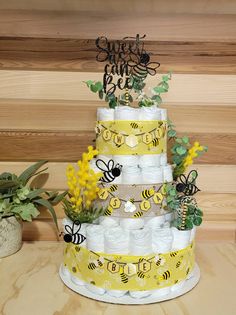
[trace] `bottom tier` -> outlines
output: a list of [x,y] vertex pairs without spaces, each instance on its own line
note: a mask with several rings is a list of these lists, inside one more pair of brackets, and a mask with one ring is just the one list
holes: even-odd
[[116,296],[111,291],[106,291],[102,294],[100,294],[93,292],[82,282],[76,282],[74,278],[71,274],[67,268],[62,265],[59,272],[61,278],[65,285],[74,291],[84,296],[92,299],[109,303],[122,304],[150,304],[172,299],[182,295],[186,293],[195,287],[199,281],[200,277],[200,272],[199,268],[197,264],[195,264],[193,271],[189,274],[186,280],[179,283],[170,287],[166,290],[155,290],[145,295],[141,298],[136,298],[129,293],[131,292],[126,292],[122,295]]

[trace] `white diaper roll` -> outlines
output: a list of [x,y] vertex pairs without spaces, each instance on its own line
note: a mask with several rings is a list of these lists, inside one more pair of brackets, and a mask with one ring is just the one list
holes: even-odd
[[65,277],[70,278],[70,274],[71,276],[70,272],[67,267],[63,265],[61,269],[62,272]]
[[159,215],[161,216],[156,216],[152,218],[148,218],[146,222],[145,227],[153,229],[159,228],[164,225],[165,220],[165,216],[163,215]]
[[159,183],[163,183],[163,173],[161,168],[159,167],[144,167],[146,168],[142,168],[142,180],[144,184],[150,184]]
[[84,281],[79,279],[79,278],[76,277],[71,274],[70,275],[71,281],[76,285],[81,286],[85,285],[85,282]]
[[163,166],[167,165],[167,154],[165,153],[161,153],[160,156],[160,165]]
[[170,287],[165,287],[163,288],[162,288],[155,290],[152,291],[152,295],[157,298],[158,297],[162,297],[169,294],[171,290]]
[[148,255],[152,253],[153,253],[152,246],[152,234],[150,229],[146,228],[143,229],[130,231],[130,255],[136,255],[140,256],[144,255]]
[[139,167],[135,167],[131,166],[129,167],[123,167],[122,170],[122,183],[125,184],[141,184],[142,182],[142,178],[141,169]]
[[171,228],[164,228],[160,229],[156,229],[152,230],[152,244],[153,252],[158,253],[166,253],[170,252],[172,247],[173,237],[172,233]]
[[98,108],[97,111],[97,120],[100,121],[113,121],[114,119],[114,109],[110,108]]
[[139,110],[138,108],[134,108],[129,106],[117,106],[115,109],[115,116],[114,114],[115,120],[139,120]]
[[113,184],[122,184],[123,183],[122,178],[122,170],[121,173],[118,177],[114,177],[116,178],[110,183]]
[[97,287],[91,284],[86,284],[86,288],[91,292],[95,294],[101,295],[105,294],[106,290],[102,288]]
[[144,227],[144,221],[145,223],[144,219],[140,218],[122,218],[124,219],[120,219],[120,225],[123,229],[128,230],[135,230],[140,229]]
[[129,291],[130,296],[133,298],[137,299],[144,298],[152,294],[152,291],[146,291],[142,290],[144,291]]
[[107,290],[107,294],[108,294],[113,297],[119,298],[125,295],[128,291],[120,290]]
[[110,254],[128,254],[129,252],[129,235],[128,231],[124,231],[121,227],[113,227],[108,229],[107,229],[105,233],[105,253]]
[[119,218],[113,218],[105,216],[100,216],[99,219],[99,224],[103,226],[105,228],[115,227],[119,226]]
[[88,227],[87,225],[86,232],[87,248],[92,251],[97,252],[104,252],[104,227],[101,225],[90,224]]
[[164,108],[160,109],[161,113],[161,120],[165,120],[166,122],[167,118],[167,109],[162,109]]
[[151,106],[149,107],[141,107],[139,110],[139,120],[147,121],[152,120],[162,120],[161,115],[161,111],[163,111],[156,106]]
[[176,229],[178,228],[172,227],[173,239],[172,250],[180,250],[187,247],[190,243],[191,230],[180,230]]
[[118,163],[123,166],[126,167],[130,166],[137,167],[139,163],[139,156],[137,155],[114,155],[113,158],[116,164],[117,163]]
[[153,154],[151,155],[141,155],[139,159],[139,166],[142,168],[148,167],[152,167],[154,166],[159,167],[160,165],[160,154]]
[[97,155],[97,156],[96,160],[100,159],[106,163],[107,164],[111,158],[112,160],[113,158],[113,156],[111,155]]
[[167,222],[171,222],[173,220],[174,216],[173,217],[173,212],[169,212],[165,214],[165,221]]
[[172,182],[173,180],[172,169],[171,165],[167,164],[169,165],[163,166],[162,165],[163,172],[163,176],[164,182]]
[[195,225],[191,231],[190,239],[190,243],[192,243],[195,238],[197,229]]
[[97,167],[96,162],[97,159],[93,158],[95,159],[92,159],[89,163],[90,168],[96,173],[103,172]]

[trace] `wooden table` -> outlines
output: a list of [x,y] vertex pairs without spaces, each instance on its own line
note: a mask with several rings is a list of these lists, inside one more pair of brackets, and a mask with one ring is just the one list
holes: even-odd
[[83,297],[75,293],[63,285],[58,275],[58,271],[62,258],[62,254],[63,244],[58,242],[41,242],[24,243],[23,248],[16,254],[0,260],[0,315],[57,315],[61,314],[70,315],[115,315],[122,314],[137,315],[135,314],[162,315],[232,315],[236,315],[236,248],[235,243],[225,242],[198,242],[196,251],[197,260],[201,269],[202,276],[200,282],[195,289],[183,296],[177,299],[157,304],[138,306],[124,306],[108,304],[94,301]]

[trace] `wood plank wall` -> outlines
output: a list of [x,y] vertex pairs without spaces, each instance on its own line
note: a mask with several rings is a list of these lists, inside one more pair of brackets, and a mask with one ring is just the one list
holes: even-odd
[[[236,6],[234,0],[167,1],[169,2],[147,0],[144,6],[143,1],[93,1],[92,5],[85,1],[22,1],[0,1],[0,172],[10,170],[18,173],[32,162],[41,159],[49,159],[49,178],[40,178],[40,184],[49,189],[66,190],[65,171],[67,163],[76,161],[88,144],[92,144],[94,139],[94,123],[96,115],[96,108],[105,105],[88,91],[83,81],[90,79],[101,80],[102,64],[95,62],[96,49],[93,42],[97,36],[105,35],[111,39],[118,39],[126,35],[147,34],[146,49],[152,53],[152,60],[161,61],[160,74],[172,69],[173,75],[169,93],[164,96],[164,107],[168,109],[170,118],[174,121],[180,134],[189,134],[192,140],[198,140],[209,147],[208,154],[200,158],[196,166],[200,173],[199,184],[201,191],[198,200],[205,213],[205,221],[199,232],[199,239],[221,240],[225,239],[235,241],[236,211],[236,89]],[[24,238],[28,240],[40,240],[56,239],[56,234],[47,212],[43,210],[40,217],[32,223],[24,225]],[[59,204],[57,211],[59,219],[63,219],[63,210]],[[147,80],[151,87],[157,79],[152,77]]]

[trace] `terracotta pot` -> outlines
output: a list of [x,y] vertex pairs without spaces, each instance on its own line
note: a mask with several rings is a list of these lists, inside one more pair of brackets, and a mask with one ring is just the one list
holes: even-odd
[[22,244],[22,224],[21,220],[18,220],[13,216],[9,217],[0,219],[0,258],[8,256],[16,252],[21,248]]

